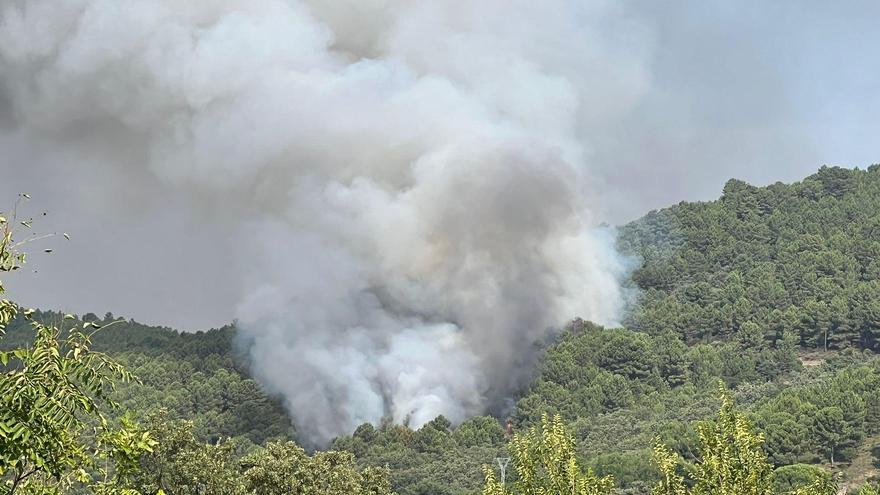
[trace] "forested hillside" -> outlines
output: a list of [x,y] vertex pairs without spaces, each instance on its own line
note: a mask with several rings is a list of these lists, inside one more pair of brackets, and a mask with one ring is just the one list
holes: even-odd
[[[853,489],[880,475],[880,274],[880,166],[865,171],[825,167],[799,183],[754,187],[737,180],[729,180],[719,201],[680,204],[650,214],[620,228],[619,247],[638,264],[630,281],[635,296],[623,328],[609,329],[576,318],[547,345],[533,380],[521,390],[510,418],[514,434],[525,432],[556,414],[573,435],[573,453],[600,478],[611,474],[617,493],[646,494],[671,479],[658,462],[657,445],[668,446],[674,472],[697,473],[706,452],[699,422],[714,417],[719,408],[719,380],[728,388],[747,421],[760,433],[775,492],[781,494],[840,474],[840,483]],[[194,452],[176,467],[154,455],[150,458],[165,471],[196,469],[198,455],[219,459],[217,479],[236,478],[255,458],[284,459],[283,443],[257,449],[271,440],[296,440],[295,431],[278,400],[268,397],[248,375],[247,359],[236,352],[234,327],[189,334],[86,314],[81,320],[103,328],[93,336],[93,348],[107,352],[141,380],[119,385],[111,396],[145,425],[160,429],[159,442],[185,438],[185,452]],[[482,467],[507,454],[506,418],[475,417],[458,426],[441,417],[416,430],[389,422],[364,426],[332,442],[331,449],[352,454],[360,468],[390,468],[391,489],[400,495],[459,495],[480,493],[485,478]],[[5,348],[25,346],[33,336],[27,317],[13,320],[1,345]],[[62,321],[63,315],[47,312],[34,315],[40,321]]]
[[[647,493],[659,474],[651,461],[651,447],[657,437],[692,461],[697,457],[695,422],[714,415],[716,380],[723,379],[766,436],[765,448],[783,477],[808,469],[801,464],[851,471],[851,476],[877,476],[880,462],[880,362],[874,355],[880,324],[880,166],[866,171],[824,167],[800,183],[755,187],[733,179],[726,184],[722,198],[714,202],[684,203],[661,210],[620,228],[620,248],[640,262],[631,279],[638,296],[622,329],[604,329],[576,319],[547,351],[536,378],[519,399],[513,417],[517,430],[538,423],[542,414],[560,414],[574,429],[580,455],[601,474],[613,474],[619,486],[631,493]],[[438,435],[435,445],[424,445],[425,432],[417,432],[418,442],[399,434],[339,439],[334,446],[352,449],[366,465],[390,465],[400,494],[459,493],[461,474],[450,483],[443,466],[478,464],[480,454]],[[415,486],[432,486],[427,492]]]
[[801,182],[790,185],[778,183],[761,189],[737,180],[728,181],[719,200],[706,203],[683,203],[648,215],[620,229],[620,245],[643,261],[632,277],[641,291],[639,301],[627,322],[629,328],[654,334],[675,330],[689,343],[735,338],[739,335],[775,343],[791,333],[801,346],[819,349],[866,348],[876,350],[880,317],[880,166],[875,165],[865,171],[825,167]]
[[[226,327],[205,332],[185,333],[166,328],[151,327],[131,321],[117,321],[110,313],[101,318],[89,313],[81,321],[92,322],[100,327],[92,336],[93,350],[108,353],[140,380],[119,386],[112,397],[120,403],[120,411],[135,411],[142,417],[163,408],[173,418],[193,421],[196,437],[214,444],[221,438],[238,437],[257,444],[270,439],[295,438],[295,431],[279,402],[266,396],[255,381],[247,376],[246,361],[234,351],[234,328]],[[0,349],[24,346],[32,336],[29,320],[20,316],[8,327],[6,339],[0,340]],[[32,316],[37,320],[57,324],[63,321],[62,313],[38,312]]]
[[575,426],[581,451],[601,472],[614,473],[619,482],[643,493],[651,476],[650,445],[656,435],[693,460],[696,439],[692,423],[712,413],[711,384],[720,377],[734,390],[766,435],[766,447],[776,467],[799,463],[835,465],[836,470],[855,460],[854,474],[876,474],[880,465],[878,431],[880,412],[880,363],[875,356],[880,316],[880,167],[873,166],[866,171],[824,167],[800,183],[757,188],[736,180],[729,180],[719,201],[682,204],[661,210],[620,228],[620,248],[640,262],[631,279],[638,296],[626,321],[627,330],[605,330],[577,321],[547,353],[540,374],[516,407],[519,423],[531,424],[544,412],[560,413]]

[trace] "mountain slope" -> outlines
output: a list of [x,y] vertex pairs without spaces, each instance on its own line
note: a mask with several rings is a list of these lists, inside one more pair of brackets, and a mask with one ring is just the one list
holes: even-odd
[[[880,166],[865,171],[825,167],[799,183],[756,187],[731,179],[719,201],[680,204],[651,213],[619,229],[619,248],[638,262],[630,283],[638,294],[622,329],[606,329],[578,319],[546,345],[533,381],[514,399],[513,427],[519,430],[537,422],[542,414],[561,414],[576,434],[578,453],[601,475],[614,474],[621,493],[646,494],[658,476],[650,460],[650,448],[658,438],[690,460],[695,460],[697,441],[693,423],[715,414],[717,381],[725,382],[765,436],[767,453],[787,484],[812,468],[842,470],[856,483],[877,475],[880,464],[880,361],[876,354],[880,332]],[[268,397],[248,374],[247,359],[236,352],[234,327],[190,334],[128,322],[112,324],[95,335],[95,347],[113,355],[141,378],[142,383],[122,385],[116,393],[124,408],[142,416],[162,407],[174,418],[192,419],[199,438],[212,443],[223,437],[239,437],[245,447],[279,437],[295,438],[295,431],[278,400]],[[482,482],[481,466],[505,456],[504,418],[477,417],[455,427],[441,417],[416,430],[387,422],[362,427],[333,441],[332,448],[353,452],[362,466],[390,466],[394,489],[401,495],[456,495],[477,493]],[[5,347],[28,342],[29,330],[19,322],[0,343]],[[86,315],[82,318],[107,326],[114,318]],[[43,320],[61,319],[61,314],[41,313]]]

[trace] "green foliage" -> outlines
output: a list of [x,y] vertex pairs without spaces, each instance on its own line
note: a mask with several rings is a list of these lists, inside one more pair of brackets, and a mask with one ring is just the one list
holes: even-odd
[[152,451],[138,458],[138,469],[131,470],[124,478],[126,484],[133,487],[140,493],[156,493],[160,491],[184,495],[230,495],[244,493],[239,479],[240,475],[236,458],[236,444],[229,440],[220,441],[215,444],[207,444],[197,439],[194,433],[192,422],[168,418],[167,411],[159,410],[149,415],[145,424],[149,430],[153,431],[158,444]]
[[[577,319],[545,348],[533,381],[523,388],[512,413],[520,449],[510,485],[502,488],[492,472],[484,489],[500,493],[558,493],[604,493],[611,489],[607,476],[613,475],[621,495],[646,495],[654,484],[662,494],[763,493],[831,494],[837,483],[819,463],[842,469],[869,449],[880,430],[880,361],[868,351],[880,348],[880,166],[864,171],[824,167],[800,183],[759,188],[730,180],[718,202],[678,204],[620,228],[620,247],[641,261],[632,278],[638,295],[625,322],[627,329],[606,329]],[[79,423],[57,435],[66,457],[60,479],[46,472],[34,473],[18,484],[18,491],[64,490],[68,492],[204,494],[287,493],[386,493],[392,489],[401,495],[474,495],[485,485],[480,467],[505,454],[505,431],[497,418],[474,417],[457,426],[440,417],[418,429],[392,424],[364,425],[332,442],[331,451],[309,455],[290,442],[296,434],[279,401],[266,395],[248,375],[247,357],[236,352],[234,327],[189,334],[143,325],[90,314],[71,319],[52,312],[22,312],[13,303],[0,299],[0,325],[8,330],[0,342],[4,373],[24,373],[23,358],[35,363],[63,360],[84,336],[77,360],[108,358],[141,378],[127,381],[108,367],[96,394],[78,377],[70,381],[93,402],[73,415]],[[0,273],[17,269],[25,259],[12,251],[11,222],[0,214]],[[716,386],[720,378],[730,388],[714,421],[704,422],[718,412]],[[1,480],[8,482],[25,473],[10,467]],[[108,327],[91,336],[83,332],[94,326]],[[745,412],[733,411],[733,395]],[[128,410],[144,427],[120,413]]]
[[481,445],[496,445],[504,441],[504,430],[498,421],[490,417],[478,416],[469,419],[460,425],[453,431],[452,436],[453,440],[459,445],[463,447],[471,447]]
[[810,486],[820,480],[831,481],[831,474],[827,471],[819,466],[803,464],[793,464],[777,468],[774,472],[775,493],[787,493]]
[[792,186],[779,183],[758,189],[735,179],[728,182],[719,201],[681,204],[651,214],[620,229],[620,247],[644,261],[632,277],[641,290],[641,299],[627,322],[628,328],[653,334],[674,330],[689,343],[745,338],[748,347],[762,346],[761,342],[778,343],[787,332],[795,336],[800,346],[824,349],[853,347],[877,349],[880,330],[880,185],[880,169],[858,170],[824,167],[814,175]]
[[773,491],[772,469],[762,448],[763,437],[755,431],[745,415],[736,411],[732,398],[726,390],[721,391],[721,408],[715,421],[702,423],[698,427],[700,442],[699,458],[693,467],[690,476],[694,485],[686,491],[683,476],[676,472],[677,455],[661,444],[655,447],[655,461],[661,474],[661,480],[655,488],[654,493],[660,495],[771,495]]
[[715,422],[701,424],[698,429],[701,445],[701,461],[697,465],[693,474],[695,482],[693,494],[731,495],[766,494],[772,493],[772,469],[762,448],[763,437],[755,432],[752,426],[745,416],[735,410],[732,398],[728,393],[722,391],[721,398],[722,406]]
[[[248,376],[246,359],[235,352],[235,328],[228,327],[202,332],[187,333],[159,327],[146,326],[133,321],[116,320],[109,314],[102,318],[89,314],[68,323],[79,325],[89,322],[106,327],[92,337],[92,348],[104,352],[138,377],[138,381],[118,383],[110,397],[120,405],[119,410],[136,412],[141,418],[162,408],[170,417],[191,420],[198,438],[207,442],[216,442],[219,438],[240,437],[257,445],[271,439],[295,438],[295,432],[286,413],[278,400],[267,395],[256,381]],[[18,317],[10,324],[6,342],[0,342],[0,349],[24,345],[31,334],[27,320]],[[33,320],[45,322],[61,321],[63,314],[36,311]]]
[[687,493],[684,478],[678,471],[679,459],[676,453],[661,443],[658,443],[654,449],[654,460],[660,473],[660,479],[652,492],[655,495],[686,495]]
[[473,417],[455,428],[441,417],[414,431],[405,426],[384,422],[376,427],[368,424],[360,425],[352,435],[339,437],[331,444],[330,449],[350,452],[356,456],[359,465],[363,467],[386,467],[390,469],[392,489],[401,495],[435,495],[472,494],[479,490],[483,482],[481,467],[488,461],[505,455],[505,445],[504,430],[497,419],[489,417]]
[[790,495],[835,495],[838,493],[839,487],[836,481],[830,476],[824,475],[826,476],[819,475],[812,482],[793,491]]
[[551,494],[582,495],[600,495],[611,494],[614,485],[612,477],[597,477],[589,467],[586,471],[581,469],[577,457],[574,439],[566,430],[561,417],[557,415],[553,419],[544,414],[539,425],[531,428],[524,434],[516,434],[509,446],[512,464],[515,468],[518,480],[514,482],[512,490],[508,490],[506,486],[496,478],[493,469],[487,466],[484,470],[486,477],[486,484],[483,491],[483,495],[502,495],[506,494],[527,495],[547,495]]
[[[24,254],[15,252],[13,246],[12,230],[6,217],[0,211],[0,273],[15,271],[24,261]],[[4,335],[6,327],[9,323],[17,314],[17,307],[10,301],[1,296],[6,292],[1,278],[0,281],[0,338]]]
[[[98,325],[89,322],[80,326],[71,324],[73,317],[64,316],[59,326],[50,326],[33,319],[34,310],[22,310],[5,299],[0,304],[0,337],[4,336],[6,327],[17,315],[31,327],[33,338],[29,345],[3,348],[0,354],[0,490],[9,495],[17,491],[29,493],[54,493],[83,483],[96,493],[126,491],[118,483],[118,476],[133,469],[139,456],[152,450],[156,443],[148,432],[140,430],[134,422],[124,420],[120,429],[112,428],[100,410],[101,406],[117,406],[110,396],[114,383],[131,381],[133,376],[110,357],[92,349],[90,329],[99,329]],[[0,214],[0,227],[3,233],[0,243],[0,273],[14,270],[24,262],[24,256],[17,252],[7,218]]]
[[193,422],[170,418],[168,411],[159,410],[150,415],[146,424],[155,434],[158,445],[151,451],[138,456],[136,467],[118,476],[124,485],[132,487],[140,493],[156,493],[161,492],[185,495],[253,495],[287,494],[316,495],[391,495],[389,471],[383,468],[358,468],[352,455],[347,452],[319,452],[311,456],[293,442],[270,442],[260,448],[239,439],[222,439],[211,445],[197,439]]
[[610,451],[599,455],[590,460],[588,464],[599,477],[611,476],[619,487],[626,487],[627,493],[646,493],[650,487],[658,480],[657,471],[651,463],[652,453],[650,449],[639,449],[620,452]]
[[858,495],[880,495],[880,483],[876,484],[867,484],[861,487],[857,494]]
[[679,455],[661,443],[656,444],[654,451],[654,460],[661,477],[652,493],[656,495],[770,495],[774,493],[787,493],[791,495],[835,495],[839,489],[836,480],[825,471],[812,466],[792,465],[773,471],[762,446],[763,438],[757,433],[744,414],[737,411],[728,391],[721,389],[721,408],[715,421],[702,423],[698,427],[700,439],[699,457],[687,473],[690,482],[686,483],[685,476],[681,471],[682,464]]
[[282,495],[291,494],[314,495],[391,495],[391,490],[388,469],[378,468],[367,468],[359,472],[350,453],[333,451],[316,453],[313,457],[308,456],[302,448],[291,442],[272,442],[245,458],[241,463],[245,469],[243,475],[246,492],[258,495]]
[[102,431],[96,438],[98,466],[103,460],[105,466],[112,462],[113,470],[111,474],[107,467],[99,467],[98,472],[103,475],[103,479],[90,486],[91,490],[98,495],[105,494],[139,494],[125,481],[140,472],[140,461],[144,456],[152,454],[159,443],[150,432],[146,430],[126,416],[121,419],[121,428]]
[[784,347],[782,341],[777,348],[744,348],[737,342],[697,345],[689,349],[676,334],[666,332],[653,336],[624,329],[607,329],[587,323],[580,323],[563,333],[556,344],[547,350],[539,370],[539,374],[526,395],[518,402],[516,419],[519,424],[535,424],[544,413],[561,415],[569,421],[622,409],[657,403],[657,395],[672,391],[688,393],[689,386],[709,390],[720,377],[732,384],[763,380],[763,376],[778,377],[799,367],[794,347]]
[[35,469],[57,478],[82,464],[85,448],[79,437],[88,425],[82,417],[89,416],[105,421],[98,409],[99,403],[103,402],[113,405],[108,396],[108,390],[116,379],[128,380],[132,377],[119,365],[105,355],[90,350],[89,336],[76,330],[64,338],[60,337],[62,330],[32,322],[36,336],[32,347],[15,349],[0,353],[0,359],[7,367],[7,371],[0,375],[0,450],[0,475],[10,471],[26,472]]
[[853,363],[838,371],[830,370],[817,375],[813,381],[788,388],[775,397],[767,401],[756,410],[757,423],[766,433],[767,449],[771,459],[777,465],[792,464],[802,462],[816,462],[824,458],[831,463],[852,459],[855,448],[863,437],[879,432],[880,402],[877,395],[880,390],[880,375],[877,368],[857,363]]

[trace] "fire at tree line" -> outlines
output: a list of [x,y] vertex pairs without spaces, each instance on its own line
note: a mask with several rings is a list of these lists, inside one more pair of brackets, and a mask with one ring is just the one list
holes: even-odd
[[[389,422],[362,425],[322,450],[308,452],[296,444],[297,432],[277,398],[268,396],[250,376],[248,358],[236,350],[234,326],[190,334],[94,314],[79,316],[22,308],[5,299],[0,306],[0,492],[9,494],[102,493],[149,494],[397,494],[401,495],[518,494],[876,494],[880,493],[880,295],[880,165],[863,170],[825,167],[798,183],[756,187],[731,179],[717,201],[677,204],[618,228],[618,248],[640,261],[629,282],[637,294],[622,328],[604,328],[577,319],[542,347],[542,357],[528,386],[519,391],[510,427],[495,417],[475,417],[455,426],[442,416],[417,429]],[[24,200],[16,212],[0,213],[0,276],[22,267],[31,244],[16,244],[30,235],[31,222],[19,218],[28,205]]]

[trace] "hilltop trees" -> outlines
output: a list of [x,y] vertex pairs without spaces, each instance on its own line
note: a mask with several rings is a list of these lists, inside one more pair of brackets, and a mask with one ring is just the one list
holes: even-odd
[[644,261],[632,276],[643,295],[626,326],[652,334],[675,330],[689,343],[729,339],[747,328],[750,335],[757,329],[764,340],[776,343],[786,333],[793,333],[800,346],[825,350],[852,347],[876,350],[880,323],[880,165],[864,170],[850,170],[827,166],[799,183],[788,185],[778,183],[761,189],[736,180],[729,180],[719,201],[681,204],[651,214],[620,229],[620,248]]

